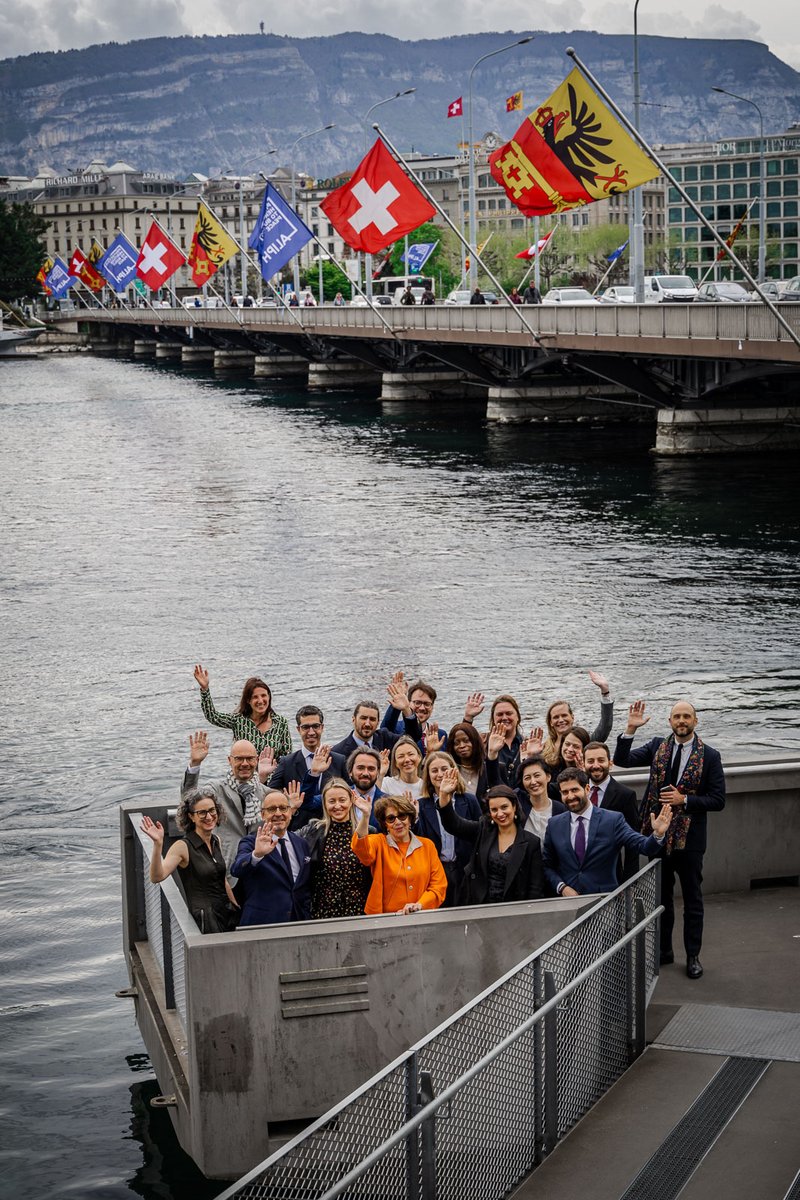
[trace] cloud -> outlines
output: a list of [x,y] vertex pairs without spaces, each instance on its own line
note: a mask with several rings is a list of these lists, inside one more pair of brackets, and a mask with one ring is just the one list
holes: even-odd
[[[640,9],[638,13],[638,32],[644,35],[676,37],[765,40],[761,33],[761,26],[744,13],[727,9],[714,3],[694,19],[674,10],[658,11]],[[631,34],[633,26],[633,10],[631,5],[622,3],[607,3],[595,9],[593,17],[594,27],[603,32]]]
[[4,56],[15,56],[45,50],[65,50],[111,41],[124,42],[142,37],[171,36],[191,32],[185,18],[185,0],[76,0],[72,3],[52,0],[0,0],[0,41]]

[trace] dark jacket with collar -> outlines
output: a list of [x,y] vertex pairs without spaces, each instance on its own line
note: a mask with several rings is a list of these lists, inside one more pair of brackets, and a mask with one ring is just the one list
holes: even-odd
[[[374,732],[371,739],[372,747],[379,751],[386,749],[390,750],[402,735],[391,730],[381,725]],[[352,732],[332,747],[333,751],[344,756],[345,762],[353,751],[360,748],[355,739],[354,733]],[[404,719],[404,733],[415,741],[419,741],[422,737],[422,730],[418,718],[413,715]]]
[[281,758],[270,777],[268,783],[269,788],[284,790],[290,782],[299,782],[304,795],[304,803],[293,815],[290,825],[290,830],[295,831],[322,814],[321,791],[329,779],[339,776],[349,782],[345,768],[345,759],[339,754],[331,753],[331,767],[320,776],[316,777],[310,775],[304,749],[301,749]]
[[[621,812],[627,823],[638,833],[641,829],[641,821],[639,817],[639,806],[636,794],[633,790],[610,776],[603,795],[602,808],[611,811]],[[632,848],[626,847],[618,862],[617,871],[618,882],[622,883],[629,879],[638,871],[640,864],[639,854]],[[592,784],[591,778],[589,784],[590,792]]]
[[256,865],[250,860],[255,846],[255,835],[251,834],[241,840],[233,869],[239,881],[239,892],[242,909],[240,927],[252,925],[281,923],[309,919],[311,915],[311,883],[310,852],[308,843],[296,834],[290,832],[288,836],[300,866],[296,881],[292,877],[277,846]]
[[[459,903],[464,904],[481,904],[486,902],[489,890],[488,860],[490,851],[497,843],[498,831],[488,815],[483,815],[476,821],[463,819],[450,804],[440,810],[444,827],[455,836],[471,842],[473,851],[465,868]],[[509,851],[503,901],[534,900],[542,897],[544,883],[540,839],[518,827],[515,841]]]
[[[433,842],[441,858],[442,842],[437,814],[442,817],[442,824],[447,831],[451,832],[444,819],[447,809],[454,809],[458,816],[473,824],[481,819],[482,811],[480,803],[473,794],[467,792],[454,795],[450,805],[440,808],[437,800],[431,797],[421,797],[419,801],[419,813],[414,828],[418,835],[426,837]],[[459,867],[463,870],[471,855],[473,847],[473,838],[455,834],[455,860]]]

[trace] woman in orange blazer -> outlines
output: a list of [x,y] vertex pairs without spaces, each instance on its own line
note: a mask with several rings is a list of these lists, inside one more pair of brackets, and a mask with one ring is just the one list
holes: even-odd
[[370,802],[354,792],[353,801],[361,816],[352,839],[352,849],[361,862],[372,870],[373,880],[364,911],[368,915],[383,913],[407,914],[440,907],[444,900],[447,888],[446,876],[433,842],[411,832],[411,825],[416,817],[416,807],[411,796],[382,796],[375,805],[374,816],[383,833],[369,834]]

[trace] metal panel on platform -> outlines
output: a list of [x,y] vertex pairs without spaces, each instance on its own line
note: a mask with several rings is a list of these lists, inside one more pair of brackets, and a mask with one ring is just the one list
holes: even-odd
[[765,1010],[689,1004],[683,1006],[663,1030],[654,1044],[660,1047],[752,1058],[765,1058],[791,1062],[800,1062],[800,1014]]

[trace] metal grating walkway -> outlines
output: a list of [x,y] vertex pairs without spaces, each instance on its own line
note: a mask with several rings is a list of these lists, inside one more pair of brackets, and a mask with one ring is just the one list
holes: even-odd
[[800,1062],[800,1013],[689,1004],[683,1006],[662,1030],[654,1044],[658,1047],[727,1055],[742,1058],[769,1059],[791,1062]]
[[784,1200],[800,1200],[800,1173],[799,1171],[786,1194]]
[[675,1126],[620,1198],[620,1200],[674,1200],[690,1178],[715,1141],[770,1065],[764,1060],[733,1058],[724,1064],[684,1116]]

